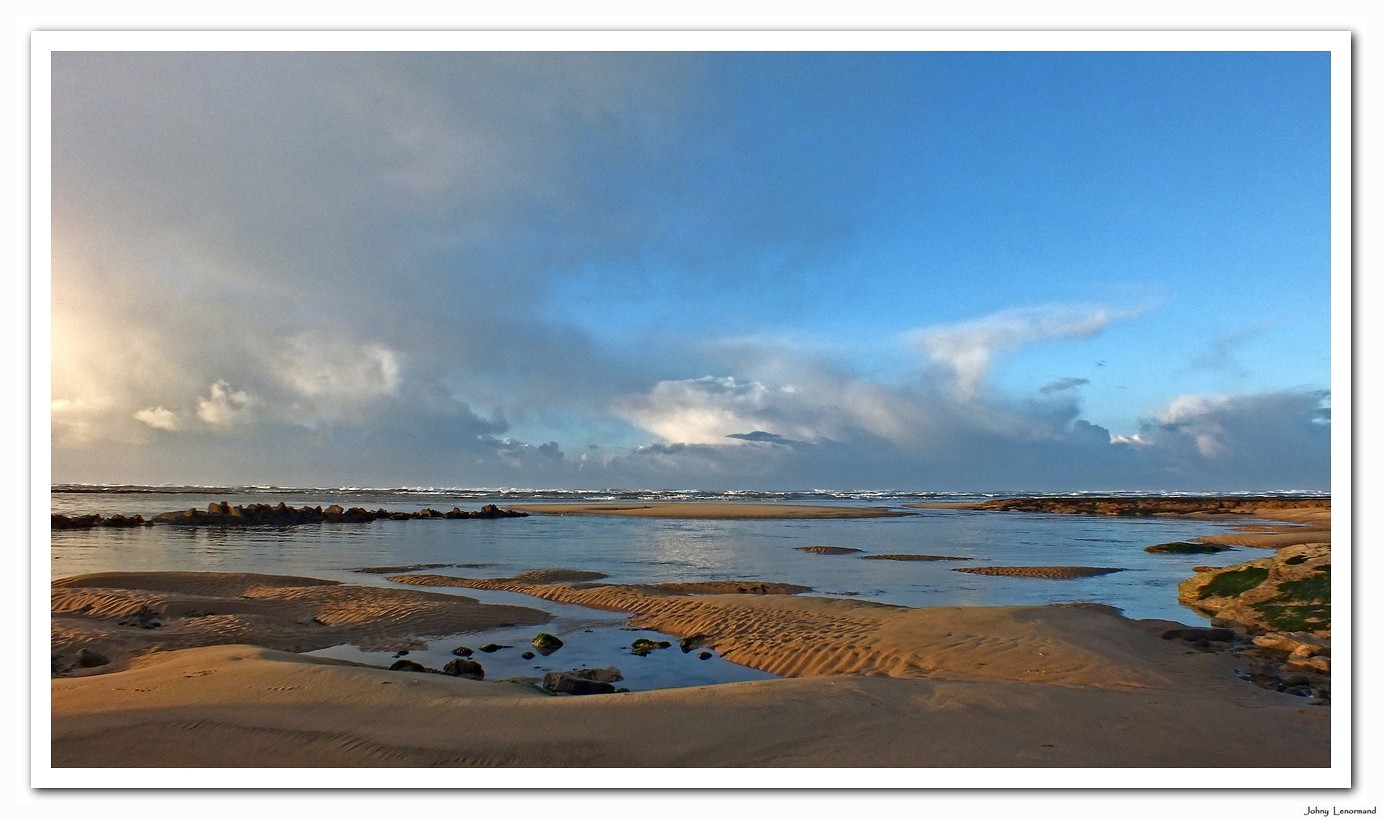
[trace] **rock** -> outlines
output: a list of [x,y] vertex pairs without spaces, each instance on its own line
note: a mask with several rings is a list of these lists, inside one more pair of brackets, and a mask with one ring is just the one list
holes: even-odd
[[421,664],[410,660],[403,659],[397,661],[389,667],[390,671],[426,672],[429,670]]
[[1290,670],[1311,671],[1326,675],[1330,675],[1330,657],[1322,655],[1316,655],[1306,658],[1289,658],[1284,666]]
[[492,653],[504,648],[510,648],[510,645],[501,645],[493,643],[489,643],[480,647],[479,651],[488,653]]
[[586,680],[610,683],[620,681],[624,679],[619,669],[612,667],[605,668],[581,669],[568,670],[565,674]]
[[707,660],[713,657],[712,653],[708,651],[703,651],[698,654],[698,658],[701,660]]
[[687,653],[695,649],[708,645],[713,636],[703,634],[681,638],[678,643],[679,647],[683,653]]
[[79,649],[76,655],[76,663],[78,667],[89,668],[110,664],[110,660],[103,654],[97,651],[84,647]]
[[1232,549],[1228,546],[1196,542],[1186,542],[1172,542],[1148,546],[1143,550],[1150,553],[1183,554],[1216,553]]
[[546,632],[537,634],[532,640],[531,644],[537,651],[545,656],[551,654],[561,648],[565,644],[558,638]]
[[615,687],[610,683],[601,681],[587,680],[567,673],[557,672],[549,672],[544,675],[542,687],[551,692],[576,695],[605,694],[614,693]]
[[451,654],[461,657],[468,657],[473,654],[473,650],[471,648],[464,646],[459,646],[451,650]]
[[1182,603],[1208,616],[1218,625],[1232,625],[1251,633],[1302,633],[1307,636],[1329,637],[1331,616],[1330,597],[1331,582],[1330,547],[1329,543],[1305,543],[1277,549],[1272,555],[1221,568],[1198,567],[1196,575],[1179,584],[1178,597]]
[[536,653],[529,651],[525,651],[521,654],[521,658],[526,660],[530,660],[536,657]]
[[1227,628],[1217,628],[1185,627],[1165,631],[1162,635],[1162,639],[1181,639],[1191,641],[1233,642],[1235,636],[1234,630]]
[[653,650],[670,647],[671,643],[667,641],[656,641],[644,638],[639,638],[634,641],[631,646],[631,653],[640,656],[645,656]]
[[483,667],[477,662],[458,658],[448,662],[442,670],[444,674],[477,680],[481,680],[485,677]]
[[1252,640],[1255,646],[1272,651],[1285,653],[1295,657],[1308,657],[1326,652],[1328,648],[1320,643],[1319,639],[1310,634],[1292,633],[1279,633],[1275,632],[1257,636]]

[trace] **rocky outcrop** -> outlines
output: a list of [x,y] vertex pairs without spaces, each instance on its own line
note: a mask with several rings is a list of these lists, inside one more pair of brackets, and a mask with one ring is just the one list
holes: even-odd
[[1207,543],[1181,541],[1152,545],[1144,548],[1144,552],[1182,555],[1183,554],[1206,554],[1222,552],[1231,549],[1230,546]]
[[1330,497],[1297,498],[1236,496],[1224,497],[1205,496],[1201,497],[1107,497],[994,499],[976,505],[978,509],[987,510],[1090,515],[1141,516],[1167,514],[1248,515],[1273,510],[1286,510],[1330,506]]
[[445,513],[428,508],[414,512],[391,511],[386,509],[369,510],[360,507],[344,508],[338,505],[307,507],[291,507],[282,502],[277,505],[262,504],[234,505],[223,501],[210,503],[205,510],[192,509],[161,513],[155,516],[151,523],[191,526],[224,527],[247,526],[286,526],[320,523],[362,523],[381,520],[448,519],[488,519],[525,517],[528,513],[487,505],[476,511],[464,511],[457,507]]
[[1253,634],[1282,633],[1303,633],[1318,637],[1328,637],[1330,633],[1330,546],[1326,544],[1306,544],[1280,549],[1271,556],[1221,568],[1205,568],[1179,586],[1179,599],[1186,605],[1211,617],[1212,624],[1241,628]]
[[51,530],[88,529],[101,527],[112,528],[126,528],[146,526],[151,526],[153,522],[149,521],[138,515],[131,516],[117,515],[106,517],[96,514],[77,516],[70,516],[53,513],[51,517]]

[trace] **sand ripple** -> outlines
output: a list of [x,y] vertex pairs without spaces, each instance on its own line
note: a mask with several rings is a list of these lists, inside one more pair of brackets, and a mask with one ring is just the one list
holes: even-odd
[[1036,578],[1061,580],[1095,576],[1123,571],[1119,568],[1088,567],[1082,566],[996,566],[992,567],[966,567],[953,569],[952,571],[994,576]]
[[426,646],[420,638],[485,630],[505,624],[541,624],[551,619],[549,614],[526,607],[484,605],[471,598],[412,590],[353,586],[314,579],[234,573],[104,573],[55,580],[51,595],[52,652],[57,666],[70,666],[78,648],[94,649],[118,664],[152,651],[242,642],[292,652],[310,651],[348,642],[370,650]]
[[604,584],[532,584],[514,579],[470,579],[445,576],[409,575],[390,579],[402,583],[506,590],[560,602],[631,613],[630,625],[684,637],[699,637],[728,660],[783,676],[862,675],[980,680],[1040,681],[1072,685],[1119,686],[1168,686],[1169,679],[1147,664],[1141,652],[1167,652],[1166,644],[1105,606],[935,607],[916,609],[871,602],[771,594],[678,595],[663,587]]

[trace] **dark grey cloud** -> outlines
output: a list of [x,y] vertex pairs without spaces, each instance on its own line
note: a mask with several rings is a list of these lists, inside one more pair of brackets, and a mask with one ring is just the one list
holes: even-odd
[[758,430],[745,433],[736,433],[728,434],[727,438],[751,442],[757,442],[792,447],[811,446],[809,443],[786,438],[774,433]]
[[1089,383],[1088,379],[1076,377],[1065,377],[1046,384],[1038,390],[1043,394],[1048,395],[1069,390]]

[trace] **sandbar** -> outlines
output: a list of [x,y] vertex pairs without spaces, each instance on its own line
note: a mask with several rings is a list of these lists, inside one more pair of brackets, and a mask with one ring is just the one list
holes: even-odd
[[561,515],[595,515],[698,519],[836,519],[911,516],[908,511],[875,507],[764,503],[713,502],[661,502],[657,503],[568,503],[520,505],[512,508],[521,512]]

